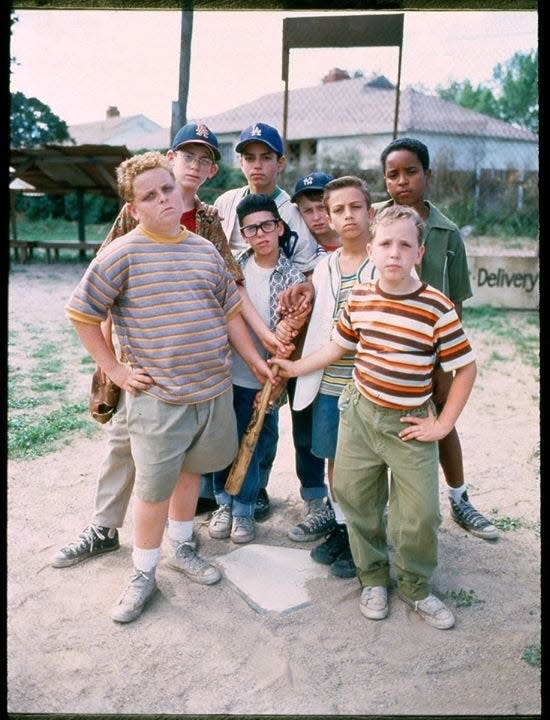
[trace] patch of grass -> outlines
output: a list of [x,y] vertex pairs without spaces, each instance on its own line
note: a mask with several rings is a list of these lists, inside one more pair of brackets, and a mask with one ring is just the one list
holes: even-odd
[[12,410],[24,409],[28,409],[32,408],[49,403],[48,399],[44,397],[24,397],[18,398],[8,397],[8,409]]
[[41,416],[26,414],[19,414],[8,419],[8,457],[13,458],[33,458],[55,450],[56,443],[64,439],[67,434],[80,430],[93,431],[87,413],[87,407],[85,403],[72,403]]
[[90,366],[95,366],[95,362],[93,358],[89,355],[86,355],[81,357],[80,361],[81,365],[87,366],[86,367],[87,370]]
[[534,667],[541,668],[541,647],[540,643],[535,643],[526,647],[522,653],[521,658],[528,664]]
[[[488,334],[503,338],[512,342],[516,351],[525,363],[537,368],[540,364],[539,350],[540,346],[539,330],[540,322],[538,311],[521,311],[521,322],[514,323],[510,321],[511,313],[518,312],[486,306],[472,308],[464,307],[463,316],[464,324],[466,331],[470,328],[482,331]],[[505,359],[500,357],[494,359]]]
[[[497,515],[493,514],[490,519],[492,524],[499,529],[505,531],[514,531],[519,529],[529,527],[528,523],[522,518],[513,517],[507,516],[498,517]],[[495,513],[497,511],[491,511]]]
[[53,391],[57,392],[66,388],[66,382],[60,379],[52,380],[45,379],[43,380],[39,380],[33,381],[31,388],[32,391],[39,392],[48,392]]
[[466,607],[470,607],[474,605],[484,603],[485,601],[477,597],[474,590],[468,590],[460,589],[456,591],[450,591],[445,594],[445,598],[450,598],[454,603],[457,608]]
[[46,342],[42,344],[41,343],[40,347],[31,354],[31,357],[35,359],[42,359],[51,358],[52,355],[57,355],[59,351],[59,347],[57,343],[50,342]]

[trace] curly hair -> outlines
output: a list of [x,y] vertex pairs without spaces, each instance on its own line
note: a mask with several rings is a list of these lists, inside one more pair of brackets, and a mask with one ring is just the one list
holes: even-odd
[[170,161],[161,153],[157,151],[149,151],[141,154],[135,155],[121,163],[116,170],[117,186],[120,197],[127,202],[131,202],[134,197],[134,191],[133,184],[136,177],[147,170],[159,168],[166,169],[175,180],[174,175]]

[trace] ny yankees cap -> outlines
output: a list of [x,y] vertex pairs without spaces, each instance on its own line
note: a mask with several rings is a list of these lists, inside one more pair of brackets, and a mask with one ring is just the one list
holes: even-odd
[[334,179],[334,177],[328,174],[320,172],[312,172],[299,178],[295,185],[294,192],[291,198],[291,202],[295,203],[298,196],[302,193],[308,191],[322,191],[327,183]]
[[221,157],[218,147],[218,140],[215,134],[203,123],[188,123],[177,132],[172,143],[172,150],[176,151],[186,144],[195,143],[206,145],[212,153],[214,160],[219,160]]
[[256,123],[251,125],[241,132],[239,141],[235,149],[237,153],[241,153],[245,146],[251,142],[260,142],[265,144],[279,156],[284,154],[282,139],[278,131],[273,127],[264,123]]

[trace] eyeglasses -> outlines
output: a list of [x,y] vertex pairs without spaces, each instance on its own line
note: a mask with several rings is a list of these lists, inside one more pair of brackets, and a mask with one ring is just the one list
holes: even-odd
[[257,233],[260,228],[263,233],[269,233],[275,230],[279,222],[279,220],[272,219],[274,220],[266,220],[260,223],[248,225],[240,228],[241,232],[246,238],[250,238],[254,237]]
[[213,160],[205,156],[199,157],[191,153],[179,151],[184,161],[188,165],[192,165],[197,162],[202,168],[208,168],[212,166]]

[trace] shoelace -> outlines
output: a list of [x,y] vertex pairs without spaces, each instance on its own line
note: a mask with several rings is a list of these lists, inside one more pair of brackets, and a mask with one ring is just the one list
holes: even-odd
[[477,527],[484,527],[491,523],[467,501],[463,501],[460,503],[455,503],[457,513],[467,522]]
[[305,527],[315,530],[320,527],[324,524],[331,519],[331,513],[328,507],[317,509],[310,512],[304,521],[300,524]]
[[442,602],[437,597],[432,594],[423,600],[415,602],[415,608],[418,609],[418,606],[421,605],[421,610],[427,614],[435,616],[441,612],[447,613],[449,611]]
[[198,555],[192,546],[186,543],[182,543],[176,550],[176,556],[177,556],[185,560],[191,568],[202,570],[210,564]]
[[136,568],[135,571],[132,575],[129,582],[120,599],[120,604],[125,603],[128,599],[133,602],[138,598],[142,588],[135,584],[142,579],[146,582],[150,582],[150,578],[149,574]]
[[79,551],[89,545],[91,551],[92,551],[96,540],[105,540],[107,537],[100,532],[98,526],[91,525],[83,531],[79,536],[79,540],[69,544],[68,549]]
[[223,506],[217,510],[213,515],[214,525],[220,522],[226,524],[231,518],[232,514],[229,506]]

